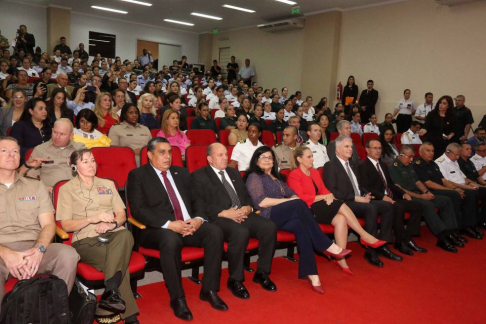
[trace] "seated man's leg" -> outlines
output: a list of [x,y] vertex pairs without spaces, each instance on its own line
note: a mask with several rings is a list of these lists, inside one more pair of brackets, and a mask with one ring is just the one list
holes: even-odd
[[141,242],[141,246],[152,249],[160,250],[160,261],[165,283],[171,299],[180,298],[185,296],[182,286],[181,269],[181,250],[184,245],[182,235],[174,232],[168,229],[155,229],[151,228],[143,231],[143,236]]
[[346,203],[356,216],[356,217],[365,219],[365,223],[364,228],[367,232],[377,238],[378,236],[378,214],[377,210],[375,206],[369,203],[353,202],[346,201]]
[[439,208],[439,214],[445,225],[447,230],[454,230],[458,228],[457,220],[454,209],[451,199],[445,196],[436,195],[432,201],[435,207]]
[[206,293],[209,291],[219,291],[220,287],[221,268],[221,264],[223,252],[223,233],[220,228],[212,224],[205,222],[201,226],[193,235],[187,236],[182,238],[184,246],[189,246],[204,247],[204,276],[202,282],[202,287],[201,292]]
[[412,201],[416,201],[421,203],[423,208],[423,215],[426,222],[433,234],[436,236],[441,233],[442,233],[446,230],[446,226],[442,220],[439,216],[435,211],[435,206],[433,202],[419,198],[412,198]]
[[380,221],[380,230],[378,238],[389,243],[393,243],[392,225],[393,225],[395,214],[395,210],[394,205],[388,202],[380,200],[371,200],[370,204],[374,205],[376,207],[377,213],[381,216]]
[[250,235],[249,229],[229,218],[220,217],[210,222],[222,230],[224,236],[224,240],[228,242],[228,250],[226,254],[228,259],[229,278],[241,282],[245,280],[244,271],[244,259],[245,251],[249,241]]
[[80,257],[74,248],[66,244],[52,243],[47,248],[38,270],[38,273],[49,271],[61,279],[65,281],[68,290],[68,294],[71,292],[74,282],[76,274],[77,264],[80,258]]
[[464,229],[473,225],[468,224],[472,221],[476,221],[477,217],[477,213],[476,209],[471,209],[470,203],[471,199],[471,194],[476,195],[475,193],[471,192],[465,196],[469,196],[463,200],[458,192],[454,190],[432,190],[433,194],[437,196],[442,196],[450,198],[454,211],[456,217],[456,221],[459,229]]

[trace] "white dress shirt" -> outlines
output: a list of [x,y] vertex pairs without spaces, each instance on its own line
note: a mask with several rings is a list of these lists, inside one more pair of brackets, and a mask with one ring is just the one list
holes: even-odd
[[[358,191],[359,195],[361,195],[361,190],[360,192],[359,184],[352,168],[349,166],[349,169],[352,176],[352,180],[354,183]],[[336,157],[341,163],[347,175],[347,171],[346,164],[347,162],[349,164],[349,160],[347,161],[345,161],[340,158],[336,155]]]
[[466,177],[460,169],[459,165],[457,161],[453,161],[448,158],[445,153],[437,159],[435,161],[439,167],[440,170],[445,179],[453,182],[459,184],[466,184]]

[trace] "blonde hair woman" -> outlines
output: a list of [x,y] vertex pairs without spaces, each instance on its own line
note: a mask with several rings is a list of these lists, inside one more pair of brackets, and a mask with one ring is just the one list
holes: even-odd
[[111,95],[107,92],[101,92],[97,97],[95,102],[95,106],[93,110],[98,119],[98,130],[103,134],[107,135],[111,127],[119,122],[119,116],[114,112],[113,108]]
[[146,94],[141,95],[138,101],[138,108],[140,112],[140,124],[141,124],[149,128],[150,130],[159,128],[159,123],[157,119],[157,111],[156,104],[157,100],[155,96],[149,93],[144,93]]
[[190,142],[185,133],[179,129],[179,123],[180,117],[178,112],[170,109],[165,111],[162,118],[162,129],[157,133],[156,137],[164,137],[170,142],[171,146],[177,146],[180,150],[184,160],[185,157],[185,151],[188,146],[190,146]]

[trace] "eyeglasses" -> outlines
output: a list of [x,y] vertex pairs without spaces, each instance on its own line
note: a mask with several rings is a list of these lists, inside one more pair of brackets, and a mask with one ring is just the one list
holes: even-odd
[[411,160],[412,160],[416,157],[414,155],[410,155],[402,154],[402,156],[406,156],[407,157]]
[[263,155],[259,157],[259,159],[265,161],[265,160],[268,161],[273,161],[273,159],[274,161],[273,156],[263,156]]

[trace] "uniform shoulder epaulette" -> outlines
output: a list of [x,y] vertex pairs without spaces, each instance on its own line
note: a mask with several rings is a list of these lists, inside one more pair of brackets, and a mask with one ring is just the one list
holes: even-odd
[[239,143],[244,144],[246,141],[247,140],[240,140]]
[[277,143],[273,146],[276,147],[277,147],[283,143],[281,142],[282,143]]
[[420,160],[416,160],[415,163],[415,164],[419,165],[420,164]]
[[473,158],[471,159],[478,160],[478,156],[473,156],[475,157],[471,157]]
[[310,143],[310,141],[305,142],[306,145],[309,145]]
[[398,163],[396,162],[394,162],[393,166],[397,167],[398,165]]
[[437,162],[442,163],[445,159],[446,158],[442,157],[438,159]]

